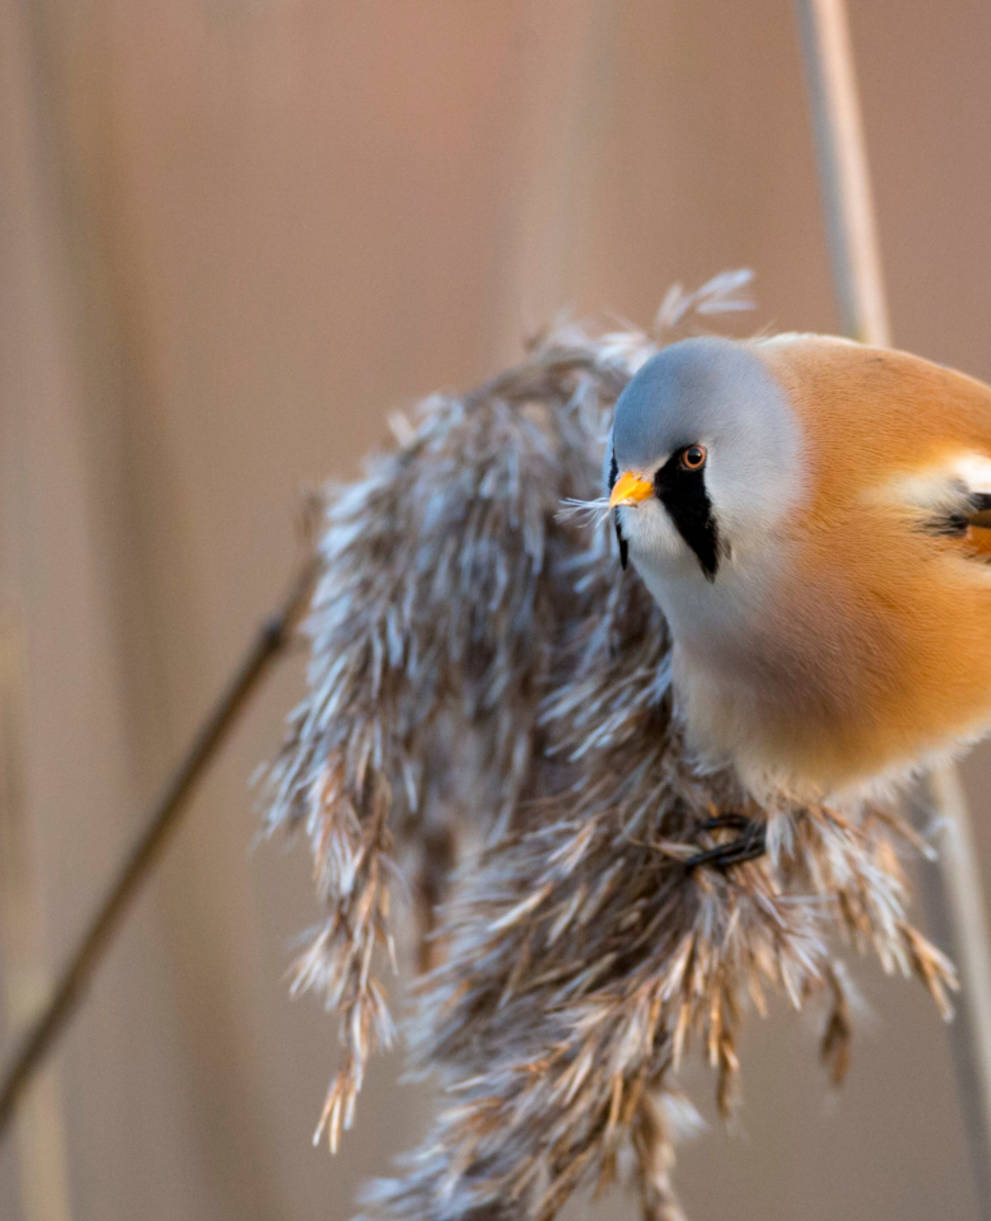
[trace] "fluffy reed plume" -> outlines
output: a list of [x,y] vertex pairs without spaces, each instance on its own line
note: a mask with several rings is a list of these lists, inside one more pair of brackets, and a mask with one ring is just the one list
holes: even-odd
[[[534,341],[524,362],[464,397],[433,396],[402,426],[396,451],[370,461],[363,481],[329,492],[321,550],[322,572],[308,625],[313,647],[308,689],[272,774],[271,825],[308,830],[326,920],[297,967],[296,987],[319,989],[340,1019],[341,1061],[320,1123],[334,1148],[351,1124],[368,1054],[395,1037],[377,972],[393,951],[389,907],[406,877],[420,921],[418,1006],[408,1034],[413,1065],[440,1077],[441,1103],[432,1133],[393,1178],[370,1187],[366,1203],[375,1216],[400,1221],[549,1220],[576,1188],[622,1176],[636,1188],[647,1221],[681,1218],[670,1180],[673,1136],[692,1114],[672,1078],[685,1051],[698,1046],[715,1072],[718,1105],[727,1114],[738,1096],[737,1033],[747,1008],[763,1011],[767,992],[783,991],[797,1009],[821,994],[829,1007],[821,1053],[838,1080],[846,1065],[850,1020],[837,944],[876,953],[885,969],[917,974],[945,1013],[952,966],[906,921],[906,888],[895,850],[915,840],[894,815],[869,808],[853,822],[826,808],[752,810],[730,776],[693,769],[670,711],[665,625],[633,572],[621,573],[610,532],[562,509],[563,502],[596,498],[609,411],[621,387],[657,344],[641,333],[596,334],[567,325]],[[683,868],[683,859],[727,833],[704,827],[720,811],[770,817],[769,855],[725,871]],[[733,306],[745,276],[720,277],[692,296],[668,295],[660,317],[666,339],[695,312]]]

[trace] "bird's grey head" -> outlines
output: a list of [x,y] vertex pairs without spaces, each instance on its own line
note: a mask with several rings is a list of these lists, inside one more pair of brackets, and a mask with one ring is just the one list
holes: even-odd
[[607,458],[607,480],[624,558],[628,547],[640,572],[659,578],[689,569],[713,582],[728,556],[741,562],[752,548],[765,548],[770,534],[788,512],[800,492],[799,427],[784,391],[750,345],[713,337],[690,339],[671,345],[647,361],[630,382],[617,401]]

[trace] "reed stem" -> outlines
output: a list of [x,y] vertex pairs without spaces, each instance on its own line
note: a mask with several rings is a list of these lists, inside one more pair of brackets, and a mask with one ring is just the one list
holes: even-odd
[[[851,337],[878,346],[892,345],[877,228],[845,0],[796,0],[836,291],[844,328]],[[949,765],[924,778],[911,794],[910,805],[916,817],[945,826],[937,868],[924,868],[921,885],[925,906],[938,934],[945,938],[961,972],[963,987],[960,1011],[950,1033],[959,1096],[967,1129],[975,1185],[982,1221],[991,1221],[991,944],[969,813],[956,769]]]
[[294,626],[307,605],[316,569],[312,560],[302,567],[281,607],[263,624],[192,740],[142,824],[142,829],[130,848],[58,978],[50,996],[0,1078],[0,1138],[8,1127],[20,1098],[52,1050],[81,1001],[92,978],[102,962],[133,901],[158,864],[189,803],[196,784],[227,739],[238,716],[247,705],[276,657],[282,652]]

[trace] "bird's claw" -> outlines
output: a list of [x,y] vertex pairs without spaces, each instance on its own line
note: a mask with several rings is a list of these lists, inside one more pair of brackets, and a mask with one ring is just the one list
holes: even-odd
[[697,853],[685,861],[686,870],[691,870],[704,864],[722,869],[758,858],[766,852],[766,821],[747,818],[743,815],[730,813],[707,819],[699,828],[704,831],[730,829],[742,832],[737,838]]

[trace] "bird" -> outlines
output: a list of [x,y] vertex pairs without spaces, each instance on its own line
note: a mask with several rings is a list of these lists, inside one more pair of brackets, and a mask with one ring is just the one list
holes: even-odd
[[[866,796],[891,795],[922,770],[954,756],[991,730],[991,388],[972,377],[915,355],[826,335],[790,333],[744,340],[702,335],[673,343],[647,359],[616,401],[606,457],[608,498],[623,562],[631,562],[669,625],[672,698],[688,744],[702,763],[732,767],[750,796],[852,805]],[[693,857],[727,865],[763,852],[765,838],[749,829],[732,846]],[[718,825],[747,827],[747,819],[732,815]]]

